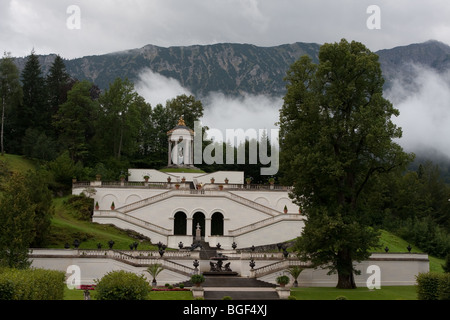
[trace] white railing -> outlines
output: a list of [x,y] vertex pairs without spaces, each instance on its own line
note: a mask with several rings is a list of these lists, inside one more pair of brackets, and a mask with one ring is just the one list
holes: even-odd
[[151,231],[153,231],[162,235],[168,236],[172,234],[172,230],[164,228],[146,221],[136,218],[121,212],[115,211],[94,211],[94,218],[117,218],[138,226],[140,226]]
[[169,197],[171,191],[167,191],[157,195],[138,201],[128,205],[126,205],[115,210],[123,213],[127,213],[129,212],[143,207],[165,199]]
[[285,220],[292,221],[292,220],[299,221],[304,220],[304,217],[299,214],[281,214],[276,216],[268,218],[246,226],[237,229],[231,230],[229,230],[228,235],[232,236],[236,236],[241,235],[245,233],[250,232],[257,229],[268,226],[275,223],[282,221],[287,221]]
[[151,251],[127,251],[105,250],[79,250],[79,256],[88,256],[110,258],[118,260],[128,264],[131,264],[137,266],[148,266],[156,263],[160,264],[164,267],[190,275],[195,273],[195,269],[166,259],[165,258],[173,258],[188,257],[194,259],[199,259],[199,254],[195,255],[195,254],[192,255],[188,252],[165,252],[164,254],[165,259],[161,258],[159,252]]
[[261,277],[265,275],[283,270],[287,269],[292,266],[309,267],[312,265],[308,262],[304,262],[299,260],[292,260],[286,259],[288,260],[279,261],[259,268],[253,269],[252,273],[254,277]]

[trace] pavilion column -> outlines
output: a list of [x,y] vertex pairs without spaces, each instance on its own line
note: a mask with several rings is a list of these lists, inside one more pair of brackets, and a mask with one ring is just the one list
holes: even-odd
[[205,218],[205,241],[207,241],[207,237],[208,239],[210,235],[211,237],[211,220],[212,222],[211,218]]
[[192,233],[192,229],[193,219],[191,218],[187,218],[187,224],[186,229],[187,227],[187,233],[186,235],[190,236],[194,235]]
[[171,165],[172,151],[170,138],[169,136],[168,143],[168,166],[170,166]]

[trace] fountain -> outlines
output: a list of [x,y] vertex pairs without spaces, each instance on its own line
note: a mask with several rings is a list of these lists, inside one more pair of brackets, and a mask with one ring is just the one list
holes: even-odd
[[222,253],[218,253],[217,257],[212,257],[211,260],[214,261],[218,261],[216,262],[210,262],[210,272],[206,272],[202,273],[205,275],[216,276],[234,276],[238,275],[238,273],[231,270],[229,262],[224,265],[224,261],[228,261],[228,257],[224,256]]

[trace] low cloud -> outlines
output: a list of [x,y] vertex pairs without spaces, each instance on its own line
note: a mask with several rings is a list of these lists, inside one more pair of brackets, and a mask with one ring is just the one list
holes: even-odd
[[394,123],[401,127],[403,131],[403,137],[399,141],[403,148],[409,152],[423,153],[432,150],[450,157],[450,72],[442,73],[417,65],[412,65],[409,69],[413,71],[411,76],[406,80],[400,77],[394,81],[392,87],[386,94],[386,96],[400,112],[400,116],[393,119]]
[[154,107],[158,104],[166,105],[166,101],[174,98],[179,95],[185,94],[190,95],[191,93],[186,89],[175,79],[166,77],[157,73],[156,73],[149,69],[145,69],[140,73],[138,82],[135,84],[135,88],[138,93],[149,103]]
[[[244,131],[248,129],[267,129],[270,135],[270,129],[278,128],[275,125],[279,118],[279,111],[282,105],[282,97],[276,98],[264,95],[255,95],[247,94],[237,97],[226,96],[222,93],[217,92],[213,92],[204,97],[195,97],[203,102],[204,110],[204,116],[201,120],[204,126],[221,131],[225,137],[226,129],[243,129]],[[189,90],[183,87],[177,80],[160,75],[146,68],[140,75],[139,80],[135,86],[138,93],[146,99],[153,107],[160,103],[165,105],[166,101],[174,98],[179,95],[184,94],[188,95],[192,94]]]

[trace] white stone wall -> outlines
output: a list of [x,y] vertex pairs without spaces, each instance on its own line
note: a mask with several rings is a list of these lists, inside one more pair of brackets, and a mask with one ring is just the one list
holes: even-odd
[[[358,287],[366,287],[368,278],[374,273],[368,272],[368,267],[375,265],[379,267],[380,272],[381,286],[393,286],[412,285],[416,284],[416,276],[420,273],[429,271],[429,263],[427,254],[373,254],[369,260],[356,264],[356,268],[361,270],[361,275],[354,277]],[[94,284],[94,279],[99,279],[108,272],[116,270],[123,270],[145,275],[150,283],[152,279],[144,267],[137,267],[108,258],[84,258],[74,256],[75,250],[51,250],[51,252],[36,251],[32,254],[51,254],[51,257],[32,257],[32,267],[58,270],[66,272],[69,266],[75,265],[80,267],[81,275],[81,284]],[[321,269],[305,268],[298,279],[299,286],[308,287],[334,287],[337,283],[337,275],[327,275],[327,270]],[[251,277],[249,262],[251,254],[247,253],[240,258],[231,257],[228,261],[232,270],[239,273],[243,277]],[[189,276],[184,275],[166,269],[157,277],[158,285],[173,284],[189,280]],[[255,259],[256,269],[272,264],[280,260],[273,258],[274,253],[258,253]],[[269,283],[275,283],[275,278],[284,273],[291,278],[290,287],[294,281],[286,271],[280,270],[258,278]],[[193,269],[193,258],[188,259],[172,259],[170,260]],[[204,272],[209,270],[209,261],[200,259],[200,271]]]

